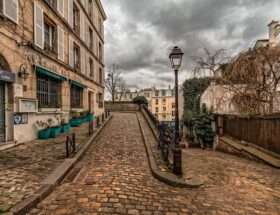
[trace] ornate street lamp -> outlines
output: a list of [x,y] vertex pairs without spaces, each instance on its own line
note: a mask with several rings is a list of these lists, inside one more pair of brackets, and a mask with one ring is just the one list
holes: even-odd
[[174,140],[175,142],[173,152],[173,172],[178,175],[182,175],[182,152],[179,143],[179,121],[178,102],[178,72],[181,66],[184,53],[182,51],[179,47],[175,46],[169,56],[172,68],[174,69],[175,75],[175,135]]

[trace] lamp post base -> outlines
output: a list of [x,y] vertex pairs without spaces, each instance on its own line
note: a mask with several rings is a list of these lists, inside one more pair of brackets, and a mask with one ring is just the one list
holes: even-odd
[[182,152],[181,148],[177,147],[176,146],[173,150],[174,161],[173,166],[173,173],[177,175],[182,175]]

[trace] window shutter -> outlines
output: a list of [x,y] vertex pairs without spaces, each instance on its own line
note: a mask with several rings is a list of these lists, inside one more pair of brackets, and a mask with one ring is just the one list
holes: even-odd
[[68,21],[69,25],[73,28],[73,0],[68,0]]
[[34,3],[34,35],[35,45],[41,48],[42,49],[44,49],[44,22],[43,11],[41,7],[35,2]]
[[63,16],[64,16],[64,0],[57,0],[57,9],[59,13]]
[[74,67],[74,50],[73,41],[71,37],[69,37],[69,64],[73,69]]
[[64,31],[59,25],[58,27],[58,59],[62,61],[64,61]]
[[3,14],[12,21],[16,23],[18,23],[18,0],[3,0]]

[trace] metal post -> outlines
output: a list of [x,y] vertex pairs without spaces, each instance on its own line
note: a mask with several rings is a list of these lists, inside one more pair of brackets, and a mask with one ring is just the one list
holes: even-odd
[[182,173],[182,152],[179,143],[179,121],[178,102],[178,70],[175,70],[175,136],[174,140],[175,142],[173,152],[174,163],[173,166],[173,172],[178,175],[181,175]]
[[75,133],[72,134],[73,148],[73,153],[77,152],[76,151],[76,137]]
[[69,136],[67,134],[66,140],[66,144],[65,142],[66,146],[65,144],[66,150],[66,158],[70,157],[69,156]]

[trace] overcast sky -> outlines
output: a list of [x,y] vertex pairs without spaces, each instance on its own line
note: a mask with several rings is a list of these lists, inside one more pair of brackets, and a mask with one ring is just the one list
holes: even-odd
[[105,48],[106,66],[108,70],[113,63],[118,65],[123,72],[123,76],[129,86],[141,88],[154,86],[159,87],[166,87],[174,82],[168,57],[171,48],[175,45],[180,46],[185,53],[182,71],[180,77],[180,82],[187,78],[193,65],[191,57],[199,55],[204,47],[214,50],[221,48],[227,49],[229,54],[237,53],[241,50],[253,46],[256,39],[264,39],[268,37],[267,25],[272,19],[276,20],[280,20],[280,0],[102,0],[108,19],[105,24]]

